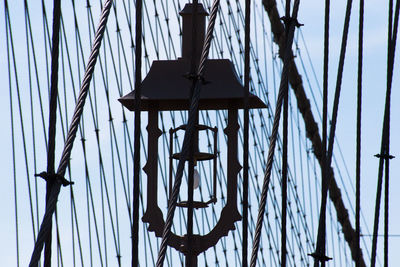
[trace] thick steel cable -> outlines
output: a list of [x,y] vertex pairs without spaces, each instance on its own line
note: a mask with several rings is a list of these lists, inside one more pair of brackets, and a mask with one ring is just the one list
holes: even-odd
[[[321,173],[322,181],[326,180],[329,173],[327,161],[327,126],[328,114],[327,110],[328,104],[328,80],[329,58],[329,30],[330,4],[330,0],[325,0],[324,37],[324,54],[323,77],[323,104],[322,127],[322,162]],[[317,254],[322,255],[325,253],[326,245],[324,241],[321,245],[317,246],[321,251],[315,251]],[[322,231],[322,233],[318,233],[318,235],[326,235],[326,221],[323,217],[323,225],[325,226],[319,228],[318,231]],[[316,257],[314,260],[314,267],[318,267],[319,260]],[[322,188],[321,193],[321,200],[323,197],[323,193],[325,188]]]
[[135,107],[134,130],[134,154],[133,199],[133,220],[131,237],[132,241],[132,259],[131,266],[134,267],[138,266],[139,227],[139,196],[140,186],[139,182],[140,174],[140,152],[141,118],[140,119],[141,113],[141,77],[142,43],[142,0],[136,0],[136,13],[135,54]]
[[[59,50],[59,41],[61,10],[61,5],[60,0],[54,0],[53,15],[53,31],[52,42],[51,65],[51,81],[50,96],[49,119],[48,139],[47,158],[47,174],[53,174],[55,170],[54,164],[55,158],[56,124],[57,103],[58,89],[58,72]],[[51,237],[52,220],[49,220],[49,226],[50,230],[45,242],[44,266],[51,266],[51,245],[52,235]],[[53,185],[53,181],[49,180],[46,183],[46,203],[49,199],[50,193]]]
[[171,228],[181,183],[186,159],[190,148],[196,120],[201,88],[201,78],[204,73],[204,68],[205,62],[208,56],[209,50],[211,43],[217,13],[219,5],[219,0],[214,0],[212,8],[208,27],[204,43],[199,68],[198,66],[197,76],[193,81],[193,88],[194,88],[189,111],[189,116],[187,125],[187,129],[185,133],[184,138],[181,155],[179,161],[175,178],[172,194],[169,200],[166,222],[164,226],[161,244],[158,255],[156,267],[162,267],[166,253],[169,237],[171,233]]
[[397,39],[397,35],[399,18],[399,1],[396,1],[396,6],[394,24],[393,31],[392,28],[392,1],[390,1],[389,10],[388,35],[388,46],[387,69],[387,84],[385,102],[384,120],[383,124],[380,155],[376,155],[381,159],[379,159],[378,176],[377,189],[375,209],[374,222],[373,236],[371,256],[371,267],[374,267],[376,263],[376,257],[377,243],[379,220],[379,216],[381,196],[384,161],[390,160],[389,149],[389,138],[390,116],[390,112],[391,92],[392,82],[394,63],[394,58]]
[[[188,267],[197,266],[197,255],[193,254],[192,246],[193,240],[193,217],[194,213],[193,209],[194,179],[194,152],[197,148],[198,138],[198,132],[194,131],[191,139],[189,151],[187,186],[187,201],[188,205],[187,210],[186,234],[187,240],[187,248],[186,248],[188,252],[185,256],[185,266]],[[195,74],[196,68],[196,64],[198,64],[197,51],[198,22],[198,0],[194,0],[192,3],[193,8],[192,9],[192,48],[190,72],[191,74]],[[198,126],[198,109],[194,111],[195,115],[195,119],[194,124]],[[194,86],[190,92],[190,99],[192,99],[194,91]]]
[[250,0],[246,0],[245,5],[245,33],[244,76],[244,86],[245,90],[244,95],[244,99],[243,138],[243,187],[242,226],[242,267],[248,267],[248,211],[249,201],[248,197],[249,183],[249,139],[249,109],[248,105],[250,78],[250,22],[251,2]]
[[[294,61],[292,61],[291,66],[292,71],[290,74],[289,80],[296,97],[297,102],[297,106],[303,118],[305,125],[307,137],[312,143],[313,149],[312,151],[321,167],[323,167],[322,160],[322,145],[321,138],[318,131],[318,126],[311,110],[311,106],[304,89],[302,78],[299,73],[296,65]],[[355,231],[349,219],[349,215],[342,198],[340,189],[335,179],[333,169],[329,165],[329,173],[332,177],[329,187],[329,196],[336,210],[338,220],[342,227],[342,232],[350,249],[354,261],[358,252],[362,255],[360,250],[353,241],[355,237]],[[268,15],[271,22],[271,27],[274,37],[274,42],[278,44],[281,49],[284,45],[284,28],[280,20],[280,16],[276,6],[276,0],[263,0],[263,5]],[[364,259],[361,256],[361,266],[366,266]]]
[[[283,118],[282,157],[281,183],[281,190],[282,194],[281,199],[281,267],[286,267],[287,255],[287,247],[286,243],[287,235],[287,197],[288,167],[288,160],[287,156],[288,152],[288,105],[289,105],[288,101],[289,81],[288,77],[284,77],[285,86],[283,102]],[[289,37],[289,31],[290,22],[288,19],[290,16],[290,0],[286,0],[285,7],[285,36],[288,41]]]
[[[344,63],[346,51],[349,26],[351,11],[352,4],[352,0],[348,0],[347,2],[345,19],[342,40],[339,62],[336,84],[331,124],[329,136],[329,141],[326,162],[326,166],[330,166],[332,161],[333,149],[336,128],[337,118],[339,103],[343,73]],[[314,257],[316,261],[315,262],[314,266],[318,266],[317,261],[321,262],[321,266],[325,266],[325,261],[329,260],[325,254],[325,249],[326,237],[325,233],[326,223],[326,213],[327,195],[330,183],[331,177],[330,175],[326,175],[322,180],[322,196],[320,210],[320,214],[318,230],[317,243],[315,252]]]
[[284,93],[287,88],[288,84],[289,68],[289,64],[292,56],[291,49],[294,36],[294,31],[297,21],[297,16],[299,5],[299,0],[295,0],[293,10],[292,16],[290,20],[287,36],[285,49],[284,54],[284,63],[281,78],[282,76],[279,91],[275,112],[272,131],[270,139],[270,144],[268,153],[267,164],[263,184],[257,219],[257,221],[253,244],[250,266],[255,267],[257,260],[257,256],[260,242],[262,227],[264,216],[270,179],[274,156],[275,148],[278,132],[281,111]]
[[[360,0],[359,15],[359,29],[358,52],[358,65],[357,88],[357,118],[356,127],[357,131],[356,144],[356,208],[355,222],[356,234],[356,239],[357,247],[360,248],[360,209],[361,211],[360,203],[361,187],[360,189],[361,177],[361,128],[362,106],[362,84],[363,50],[363,37],[364,15],[364,0]],[[360,260],[361,256],[358,249],[356,259],[356,267],[360,267]]]
[[107,22],[110,10],[113,0],[106,0],[102,12],[99,25],[97,30],[85,73],[76,107],[74,113],[60,162],[57,172],[57,179],[55,179],[54,185],[50,193],[49,200],[46,206],[46,210],[34,248],[29,266],[37,266],[46,236],[50,233],[51,229],[48,227],[51,223],[52,217],[56,207],[57,200],[62,182],[70,156],[84,106],[97,58]]

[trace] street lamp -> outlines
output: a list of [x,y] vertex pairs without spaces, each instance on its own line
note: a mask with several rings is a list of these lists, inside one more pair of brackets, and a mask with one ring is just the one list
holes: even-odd
[[[190,69],[192,50],[192,24],[193,4],[187,4],[180,13],[183,18],[182,57],[175,60],[155,60],[141,85],[141,102],[140,110],[148,112],[148,159],[143,169],[147,176],[147,207],[142,219],[148,226],[149,231],[153,231],[157,237],[161,237],[165,223],[157,198],[158,172],[158,139],[162,133],[158,127],[158,112],[166,111],[188,110],[190,105],[190,90],[192,81],[186,75]],[[199,110],[227,110],[228,116],[227,125],[223,132],[227,138],[227,149],[226,153],[227,165],[227,200],[221,212],[218,222],[208,234],[191,236],[191,247],[190,255],[195,258],[189,260],[193,263],[197,263],[197,255],[215,245],[221,237],[228,235],[229,231],[235,229],[234,223],[242,218],[237,207],[238,174],[242,168],[238,160],[238,110],[244,108],[244,101],[245,91],[238,78],[231,61],[227,59],[208,59],[205,64],[204,83],[202,87],[199,102]],[[217,201],[216,195],[217,157],[217,135],[218,129],[209,125],[201,125],[197,124],[194,139],[195,144],[194,161],[213,160],[212,195],[208,202],[194,201],[193,208],[205,208]],[[200,152],[198,148],[198,131],[212,131],[214,144],[213,153]],[[200,3],[197,8],[197,22],[198,28],[197,44],[200,48],[204,40],[205,18],[208,14]],[[186,130],[186,124],[170,130],[169,192],[171,189],[173,177],[172,164],[173,160],[179,159],[179,152],[174,152],[173,147],[172,137],[177,131]],[[183,236],[172,233],[167,244],[188,256],[187,235]],[[134,91],[119,99],[124,106],[133,112],[135,105],[135,94]],[[248,108],[265,108],[266,106],[258,97],[250,93],[248,99]],[[176,204],[182,208],[188,208],[188,203],[183,201]],[[200,59],[200,53],[195,53],[195,58]]]

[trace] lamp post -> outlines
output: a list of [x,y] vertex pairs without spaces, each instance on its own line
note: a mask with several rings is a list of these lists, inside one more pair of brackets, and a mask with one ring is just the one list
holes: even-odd
[[[244,101],[245,91],[238,78],[231,61],[226,59],[211,59],[206,61],[204,78],[207,82],[202,85],[199,103],[199,110],[227,110],[228,116],[227,125],[223,132],[227,137],[227,149],[226,153],[227,165],[227,200],[222,210],[218,221],[214,227],[207,235],[190,235],[190,249],[188,249],[188,235],[182,236],[172,233],[167,244],[186,255],[188,265],[197,266],[197,255],[215,245],[221,237],[228,235],[229,231],[235,229],[234,223],[242,218],[237,207],[237,198],[238,176],[241,166],[238,160],[238,110],[244,107]],[[175,60],[158,60],[153,62],[151,67],[141,86],[141,102],[140,110],[148,112],[148,123],[147,127],[148,137],[148,159],[143,169],[147,176],[147,208],[142,218],[143,222],[148,223],[148,230],[154,232],[157,237],[161,237],[165,223],[162,212],[158,204],[157,192],[158,178],[158,139],[162,133],[158,126],[159,111],[168,111],[189,110],[190,101],[190,91],[191,81],[184,76],[190,69],[190,54],[191,34],[193,5],[188,3],[180,13],[183,18],[183,28],[182,57]],[[201,125],[197,124],[194,139],[193,159],[186,158],[186,162],[191,160],[195,163],[204,160],[213,160],[212,195],[208,202],[194,201],[190,203],[183,201],[176,204],[181,208],[188,208],[189,204],[194,208],[206,208],[217,201],[216,195],[217,187],[217,128],[210,125]],[[213,153],[202,152],[198,147],[198,131],[212,131],[214,142]],[[178,130],[186,131],[186,125],[182,125],[170,131],[170,143],[169,184],[170,192],[173,178],[173,160],[179,159],[179,152],[174,151],[172,137]],[[197,40],[201,46],[204,39],[205,19],[207,13],[200,3],[197,8],[198,32]],[[135,96],[134,91],[119,99],[123,106],[133,111],[135,107]],[[258,97],[250,93],[248,100],[248,108],[265,108],[266,106]]]

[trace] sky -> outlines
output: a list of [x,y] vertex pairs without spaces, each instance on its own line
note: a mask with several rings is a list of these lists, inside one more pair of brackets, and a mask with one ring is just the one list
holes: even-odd
[[[371,232],[373,222],[378,166],[378,160],[373,156],[380,151],[381,131],[382,127],[386,85],[387,12],[388,4],[381,1],[373,0],[366,1],[365,14],[363,91],[362,148],[362,155],[361,208]],[[358,20],[358,1],[354,1],[345,64],[336,135],[351,177],[355,177],[355,145],[356,91]],[[400,129],[399,116],[400,112],[399,67],[399,58],[396,54],[393,83],[391,111],[391,154],[397,157],[391,160],[390,201],[390,238],[389,265],[393,266],[400,261],[400,256],[397,252],[400,247],[400,214],[397,210],[400,196],[395,190],[400,187],[399,172]],[[306,40],[308,50],[320,85],[322,85],[323,51],[323,30],[324,8],[323,1],[301,1],[298,20],[305,25],[300,29]],[[333,96],[334,92],[346,1],[341,0],[332,2],[331,13],[330,49],[329,62],[329,111],[331,114]],[[10,123],[9,99],[7,83],[3,82],[3,89],[0,93],[0,101],[1,123],[6,128],[1,132],[0,145],[4,151],[1,155],[1,166],[5,171],[5,176],[9,178],[12,172],[11,168]],[[8,179],[0,189],[3,200],[1,206],[7,215],[0,220],[3,228],[2,236],[14,231],[14,225],[9,221],[13,214],[12,204],[13,194],[12,183]],[[0,57],[4,62],[0,68],[0,76],[3,81],[8,80],[7,73],[5,41],[1,41],[0,48]],[[1,3],[0,40],[5,40],[4,3]],[[379,237],[378,254],[383,255],[382,242],[384,237]],[[381,223],[379,227],[379,234],[383,234],[383,209],[381,209]],[[14,27],[23,22],[21,17],[21,21],[14,20]],[[335,145],[335,154],[339,152]],[[355,199],[355,195],[349,197]]]
[[[387,1],[366,1],[365,8],[364,55],[363,74],[362,156],[361,167],[361,209],[368,223],[372,228],[378,168],[378,160],[373,156],[380,151],[381,134],[386,87],[387,37],[387,21],[388,5]],[[357,71],[358,13],[359,1],[354,1],[345,64],[336,135],[339,141],[351,175],[355,177],[355,139]],[[302,28],[318,76],[322,81],[323,57],[323,29],[324,7],[322,1],[302,1],[299,16],[301,22],[306,25]],[[400,185],[398,177],[399,169],[398,157],[390,161],[390,193],[389,234],[393,236],[389,237],[389,266],[395,266],[400,260],[397,252],[400,247],[399,229],[400,217],[396,210],[400,199],[395,189]],[[344,19],[345,1],[334,1],[330,12],[331,16],[330,46],[329,99],[330,106],[328,110],[332,111],[333,94],[335,85],[343,24]],[[400,112],[400,102],[398,53],[396,53],[392,91],[391,115],[390,154],[397,156],[400,146],[399,136],[400,132],[399,116]],[[379,242],[378,255],[383,255],[382,242]],[[383,234],[383,223],[379,227],[379,234]],[[379,241],[383,241],[383,237],[379,237]],[[381,223],[383,212],[382,208],[381,213]]]

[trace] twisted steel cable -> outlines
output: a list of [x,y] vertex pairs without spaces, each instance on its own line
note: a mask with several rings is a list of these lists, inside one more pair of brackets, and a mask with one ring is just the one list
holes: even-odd
[[201,87],[201,78],[204,73],[205,62],[208,56],[209,52],[219,4],[220,0],[215,0],[213,4],[208,27],[202,51],[202,53],[196,77],[193,81],[192,88],[194,88],[189,111],[189,117],[183,143],[182,150],[177,169],[177,171],[171,197],[168,204],[168,209],[166,221],[163,231],[162,240],[156,264],[157,267],[162,267],[165,257],[167,249],[168,240],[171,233],[171,228],[173,221],[174,214],[179,193],[186,159],[191,145],[193,132],[194,132],[196,117],[200,95]]
[[81,87],[79,97],[75,108],[74,113],[62,155],[56,175],[48,175],[48,178],[54,178],[54,184],[50,192],[48,202],[46,205],[46,210],[34,248],[29,266],[37,266],[45,240],[48,234],[50,234],[51,228],[52,216],[55,210],[58,197],[60,191],[61,185],[69,185],[63,181],[63,179],[69,160],[76,134],[82,114],[86,98],[99,52],[109,14],[113,0],[106,0],[105,4],[104,4],[98,28],[96,32],[94,41]]
[[292,57],[291,48],[294,36],[294,29],[296,25],[297,21],[297,16],[299,5],[299,0],[296,0],[294,3],[292,18],[290,19],[287,38],[286,43],[284,57],[284,63],[281,77],[281,80],[274,118],[273,125],[272,133],[270,139],[270,144],[268,154],[267,162],[267,166],[264,178],[258,214],[256,227],[250,264],[251,267],[256,267],[257,255],[259,249],[262,227],[264,216],[271,173],[274,156],[274,153],[277,137],[283,99],[288,84],[287,82],[289,74],[289,63]]

